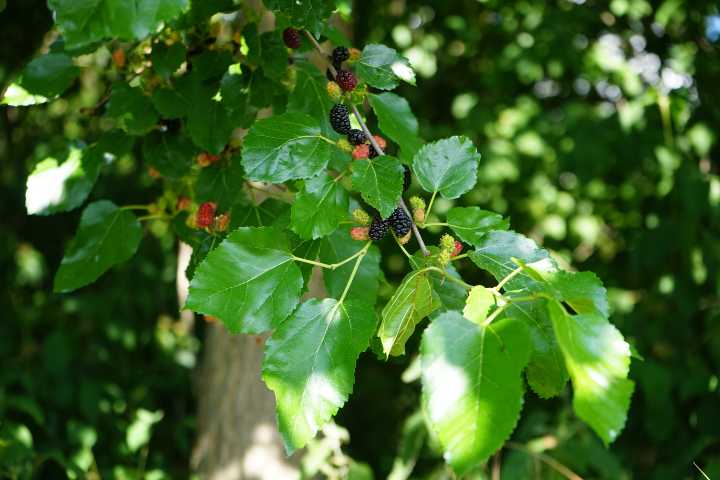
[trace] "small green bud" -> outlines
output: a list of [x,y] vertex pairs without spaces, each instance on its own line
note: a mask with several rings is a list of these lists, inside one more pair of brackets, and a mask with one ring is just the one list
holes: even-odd
[[356,208],[352,213],[353,218],[358,224],[363,225],[369,225],[372,221],[368,213],[360,208]]
[[445,234],[441,237],[440,242],[440,246],[442,250],[442,251],[446,251],[450,253],[454,250],[455,246],[455,240],[452,236],[448,234]]
[[420,197],[418,196],[414,196],[409,199],[409,203],[410,203],[412,209],[424,209],[426,208],[426,204],[424,200]]
[[350,144],[348,140],[344,138],[340,138],[336,143],[337,147],[342,150],[349,153],[352,152],[354,147]]

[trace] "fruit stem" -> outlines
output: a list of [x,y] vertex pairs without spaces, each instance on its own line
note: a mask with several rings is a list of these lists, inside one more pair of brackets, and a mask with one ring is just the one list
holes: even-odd
[[[366,136],[377,153],[381,156],[386,155],[373,136],[361,116],[356,106],[353,104],[351,105],[353,113]],[[411,225],[413,233],[424,256],[429,256],[430,254],[420,233],[413,220]],[[315,38],[309,31],[305,30],[304,32],[317,51],[324,56],[328,56],[325,51]],[[398,205],[403,209],[410,219],[413,218],[411,213],[401,196]],[[337,71],[331,63],[328,67],[334,79],[337,74]]]

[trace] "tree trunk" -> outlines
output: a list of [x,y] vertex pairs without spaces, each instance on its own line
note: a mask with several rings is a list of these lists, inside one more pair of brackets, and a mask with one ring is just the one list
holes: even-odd
[[287,459],[275,421],[275,403],[273,395],[265,386],[260,376],[265,338],[260,336],[230,335],[220,323],[209,325],[205,346],[205,355],[199,385],[198,438],[192,458],[193,467],[204,480],[236,480],[240,479],[275,480],[291,479],[299,477],[296,458]]
[[[276,424],[274,396],[261,380],[261,367],[266,335],[230,335],[220,322],[213,322],[208,328],[204,347],[205,353],[197,384],[199,400],[198,425],[198,437],[191,460],[192,466],[202,479],[213,480],[289,480],[299,478],[299,461],[303,453],[302,449],[287,459]],[[311,297],[323,298],[327,296],[319,268],[312,273],[304,299]]]

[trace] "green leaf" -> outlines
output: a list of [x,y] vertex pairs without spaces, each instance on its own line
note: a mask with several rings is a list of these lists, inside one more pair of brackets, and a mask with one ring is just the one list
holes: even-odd
[[305,113],[289,112],[284,114],[257,121],[250,130],[244,141],[243,152],[243,166],[249,179],[274,183],[282,183],[291,179],[309,178],[317,175],[325,169],[335,146],[330,140],[322,136],[319,122]]
[[438,316],[424,332],[421,347],[423,402],[430,423],[444,451],[445,459],[459,476],[484,461],[503,445],[516,426],[523,403],[523,384],[521,373],[528,361],[531,347],[528,330],[521,321],[505,318],[484,328],[465,319],[457,312],[450,311]]
[[[273,226],[284,229],[289,225],[289,218],[290,216],[288,204],[279,200],[268,198],[258,205],[248,205],[237,203],[232,207],[231,224],[231,230],[240,226],[252,226],[256,227]],[[238,157],[233,157],[233,162],[237,161]]]
[[63,53],[50,53],[34,59],[22,71],[20,79],[18,83],[31,94],[51,98],[61,94],[68,88],[79,74],[80,70],[74,64],[71,57]]
[[248,44],[248,55],[247,59],[250,63],[261,67],[267,77],[277,81],[281,80],[285,74],[288,66],[288,56],[287,49],[284,44],[280,31],[272,31],[258,34],[256,24],[252,24],[242,32]]
[[352,185],[354,190],[359,191],[366,202],[378,210],[382,218],[388,218],[397,207],[403,188],[403,167],[396,158],[389,156],[384,156],[369,160],[362,160],[354,162],[352,178]]
[[369,85],[376,88],[384,90],[391,90],[398,86],[399,80],[403,80],[415,86],[415,74],[409,64],[408,60],[398,54],[395,50],[384,45],[376,44],[367,44],[363,50],[361,57],[358,61],[356,69],[358,77]]
[[158,74],[164,78],[168,78],[177,71],[185,60],[187,53],[186,47],[181,42],[177,42],[167,47],[164,43],[157,43],[153,48],[151,56],[153,67]]
[[486,234],[493,230],[507,230],[509,227],[509,221],[496,213],[484,210],[477,207],[453,207],[447,214],[447,223],[460,240],[473,245],[478,245]]
[[560,395],[564,390],[569,378],[561,350],[556,338],[547,310],[547,299],[539,299],[534,301],[524,302],[516,302],[509,307],[505,316],[521,319],[531,328],[531,332],[533,347],[530,362],[526,370],[527,383],[539,397],[547,399]]
[[486,319],[490,308],[496,304],[496,298],[491,290],[481,285],[476,285],[469,293],[466,304],[463,311],[463,316],[467,319],[479,325]]
[[318,69],[314,64],[304,60],[298,60],[295,64],[295,68],[297,76],[295,88],[289,96],[287,108],[288,112],[303,112],[321,121],[321,128],[323,135],[332,139],[340,137],[333,130],[329,120],[329,113],[334,104],[327,93],[326,88],[327,79]]
[[[371,246],[359,266],[353,282],[347,295],[348,299],[358,299],[371,306],[375,305],[378,295],[380,271],[380,250],[375,246]],[[363,247],[362,242],[355,241],[351,238],[347,229],[342,229],[323,239],[320,251],[320,261],[329,264],[338,263],[356,253]],[[354,267],[354,261],[332,270],[328,269],[323,270],[323,276],[326,289],[329,296],[339,298],[345,288]]]
[[[512,259],[516,258],[532,269],[542,272],[554,272],[558,268],[546,250],[539,248],[535,242],[524,236],[511,231],[491,231],[476,243],[476,250],[467,253],[471,260],[481,268],[488,271],[499,281],[519,267]],[[532,277],[528,270],[523,270],[506,284],[506,289],[511,290],[525,288],[538,284],[538,279]]]
[[190,103],[176,90],[169,88],[158,88],[153,93],[151,99],[153,105],[164,118],[171,119],[181,118],[185,116],[190,107]]
[[296,28],[304,28],[317,36],[321,33],[327,20],[335,9],[335,2],[332,0],[265,0],[264,3],[267,8],[273,10],[278,11],[288,16],[291,24]]
[[188,174],[194,162],[198,149],[184,136],[177,132],[173,133],[169,132],[153,132],[145,137],[143,142],[142,151],[143,157],[146,163],[156,169],[165,177],[172,179],[179,179]]
[[180,15],[188,6],[188,0],[136,0],[129,2],[125,0],[71,0],[48,0],[48,6],[54,11],[56,23],[63,34],[68,48],[73,49],[108,38],[116,37],[128,41],[139,40],[154,32],[160,23],[172,20]]
[[214,154],[218,154],[223,151],[229,140],[235,126],[231,117],[221,103],[212,99],[202,99],[196,101],[188,111],[187,126],[188,133],[193,142],[199,147],[206,151]]
[[0,104],[12,106],[28,106],[42,104],[48,102],[49,98],[39,95],[34,95],[16,83],[14,83],[9,85],[5,91]]
[[381,131],[401,147],[401,157],[409,163],[414,155],[421,147],[423,142],[418,135],[418,122],[405,99],[393,93],[387,92],[379,94],[369,94],[368,99],[378,119],[378,124]]
[[116,83],[113,86],[111,95],[107,105],[106,115],[117,120],[121,128],[132,135],[141,135],[148,132],[154,127],[158,120],[158,116],[153,106],[149,97],[145,96],[141,88],[137,87],[134,88],[125,83]]
[[[202,169],[195,184],[195,198],[197,202],[204,202],[211,201],[216,203],[219,211],[224,211],[233,206],[241,197],[244,180],[240,156],[236,155],[228,159],[224,159],[216,164]],[[262,226],[257,223],[252,226]],[[241,225],[249,225],[245,223]]]
[[432,283],[429,273],[423,269],[408,274],[395,292],[382,311],[382,319],[378,334],[382,344],[384,353],[388,356],[397,356],[405,353],[405,344],[412,334],[417,324],[439,307],[439,300],[432,287]]
[[349,301],[339,302],[334,299],[312,299],[302,304],[291,317],[281,323],[267,342],[262,375],[264,381],[276,396],[278,425],[288,454],[306,445],[322,426],[330,420],[345,402],[352,391],[356,361],[368,345],[375,328],[376,320],[372,307],[366,304]]
[[413,170],[422,188],[429,192],[438,192],[444,197],[450,199],[457,198],[473,188],[477,180],[477,171],[480,155],[471,141],[465,137],[455,136],[428,144],[421,148],[413,158]]
[[136,412],[133,422],[128,427],[126,434],[126,441],[128,448],[131,452],[136,452],[150,441],[152,426],[162,420],[164,414],[162,410],[152,411],[140,409]]
[[219,318],[232,333],[260,333],[274,328],[292,312],[299,301],[303,282],[300,270],[293,261],[288,240],[280,230],[270,227],[261,228],[243,227],[234,231],[216,248],[211,252],[197,269],[190,286],[186,308]]
[[[532,356],[526,372],[529,385],[541,398],[548,398],[561,394],[568,379],[568,374],[547,313],[546,300],[540,298],[532,301],[514,302],[508,309],[505,316],[522,319],[530,327],[533,344]],[[512,259],[518,259],[531,268],[545,273],[554,272],[558,269],[546,250],[540,248],[530,239],[511,231],[492,231],[483,237],[476,243],[477,249],[469,253],[470,259],[481,268],[488,271],[499,281],[519,267]],[[507,290],[523,290],[515,296],[527,296],[528,291],[546,291],[550,289],[543,281],[533,277],[526,271],[522,271],[505,285]]]
[[297,195],[291,209],[291,228],[303,239],[316,239],[328,235],[337,229],[341,221],[348,217],[349,198],[346,190],[336,181],[326,174],[322,174],[305,181],[303,188]]
[[591,313],[587,314],[569,315],[558,301],[551,301],[548,306],[554,330],[573,384],[573,406],[576,414],[596,432],[606,445],[615,440],[625,425],[634,383],[627,379],[631,356],[630,347],[616,328],[600,315]]
[[88,205],[83,212],[76,235],[69,245],[54,279],[54,292],[68,292],[92,283],[111,267],[126,261],[135,254],[142,236],[141,224],[130,211],[120,209],[112,202],[103,200]]
[[544,275],[547,281],[555,291],[556,295],[559,300],[567,302],[577,313],[586,314],[597,314],[607,319],[609,316],[609,308],[607,296],[607,292],[599,278],[593,272],[572,272],[558,271],[556,272],[548,272]]
[[[468,291],[460,285],[454,282],[447,280],[444,275],[437,272],[430,272],[430,276],[433,284],[433,289],[437,294],[439,299],[442,304],[442,310],[461,310],[465,305],[468,295]],[[445,267],[445,272],[450,276],[456,278],[461,279],[460,275],[451,263]],[[418,252],[421,256],[423,252]]]
[[102,162],[102,155],[94,154],[89,149],[83,150],[72,145],[64,153],[62,158],[49,157],[37,164],[32,174],[28,177],[27,184],[25,205],[29,215],[48,215],[71,210],[81,205],[91,191],[98,176]]

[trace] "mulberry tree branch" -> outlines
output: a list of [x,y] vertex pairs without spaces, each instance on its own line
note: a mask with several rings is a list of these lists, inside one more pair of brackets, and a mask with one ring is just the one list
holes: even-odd
[[[413,220],[413,217],[401,195],[398,205],[408,216],[411,220],[411,225],[413,233],[424,256],[429,256],[430,254],[419,230]],[[375,150],[380,155],[386,155],[378,143],[368,128],[356,106],[352,104],[352,111],[361,128]],[[314,46],[317,51],[324,56],[328,55],[310,32],[303,31]],[[337,71],[331,63],[329,69],[333,77],[337,76]]]

